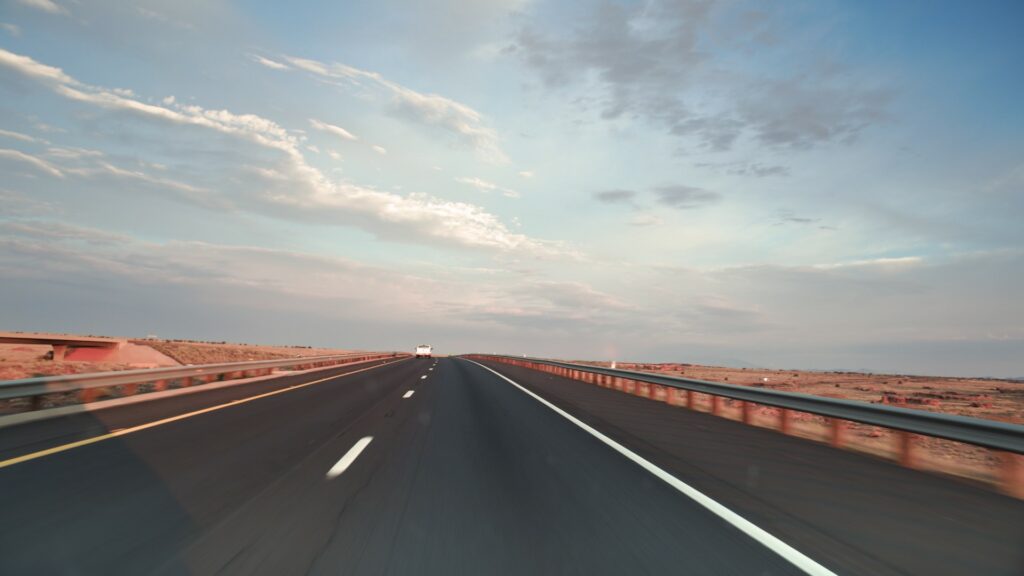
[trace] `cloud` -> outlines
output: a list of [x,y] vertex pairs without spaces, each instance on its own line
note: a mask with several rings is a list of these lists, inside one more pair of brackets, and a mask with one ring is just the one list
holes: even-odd
[[12,139],[19,140],[25,142],[40,142],[37,138],[21,133],[2,129],[0,129],[0,137],[4,137]]
[[80,241],[96,245],[122,244],[129,241],[129,237],[123,235],[90,228],[77,226],[62,222],[52,221],[29,220],[25,221],[0,221],[0,235],[4,234],[35,238],[46,241]]
[[[361,227],[383,238],[414,243],[429,241],[442,245],[542,257],[577,257],[579,253],[560,243],[535,239],[509,230],[496,216],[475,205],[447,201],[421,194],[398,195],[342,181],[333,181],[307,162],[300,149],[301,139],[271,120],[252,114],[238,114],[225,110],[213,110],[177,103],[162,106],[143,102],[108,89],[87,85],[69,76],[58,68],[0,49],[0,65],[36,80],[60,95],[70,100],[163,123],[213,131],[233,137],[278,154],[274,171],[285,178],[260,178],[258,195],[247,189],[236,192],[235,205],[279,217]],[[46,171],[47,163],[12,150],[6,155]],[[254,165],[266,163],[261,157]]]
[[535,173],[532,171],[521,171],[517,173],[521,177],[527,179],[531,179],[535,177]]
[[8,33],[12,36],[16,37],[20,37],[21,31],[19,27],[11,23],[0,22],[0,29],[2,29]]
[[[395,332],[406,333],[419,322],[431,323],[435,337],[471,326],[493,329],[498,319],[479,316],[482,310],[499,312],[516,298],[529,307],[556,316],[580,316],[588,310],[619,306],[612,299],[582,284],[539,281],[525,285],[506,282],[506,272],[452,268],[418,269],[415,263],[396,270],[339,257],[253,246],[173,241],[152,242],[50,220],[35,220],[0,224],[0,267],[18,271],[8,279],[22,278],[29,283],[39,282],[75,293],[82,285],[127,286],[128,297],[159,317],[167,303],[156,291],[173,285],[172,293],[187,292],[183,305],[222,318],[225,310],[245,302],[267,315],[278,309],[286,316],[313,314],[302,319],[307,330],[312,322],[370,322],[396,326]],[[359,332],[358,344],[367,347],[366,335]],[[11,287],[5,282],[0,294]],[[99,291],[85,290],[86,297]]]
[[722,163],[704,162],[695,163],[694,167],[705,168],[723,169],[727,174],[739,176],[751,176],[759,178],[782,176],[790,176],[790,170],[788,167],[779,165],[767,165],[757,162],[726,162]]
[[840,262],[814,265],[814,268],[825,270],[856,267],[864,268],[869,267],[878,270],[890,269],[894,267],[919,266],[925,263],[924,259],[918,256],[906,256],[902,257],[887,257]]
[[20,4],[53,14],[69,15],[69,13],[66,8],[58,4],[52,0],[17,0]]
[[60,85],[75,85],[77,82],[58,68],[53,67],[42,64],[26,56],[16,54],[0,48],[0,66],[5,66],[22,74],[48,83]]
[[64,178],[64,174],[55,166],[49,162],[38,157],[13,149],[0,149],[0,159],[5,159],[24,164],[27,164],[39,171],[57,178]]
[[334,135],[348,141],[355,141],[359,139],[348,131],[338,126],[327,123],[314,119],[310,119],[309,122],[314,129]]
[[230,204],[214,195],[209,190],[176,180],[152,175],[139,170],[126,169],[116,166],[105,160],[96,160],[92,165],[85,167],[64,169],[66,174],[78,176],[83,178],[100,179],[126,180],[176,192],[184,198],[192,202],[209,208],[220,209],[228,208]]
[[39,201],[24,194],[6,189],[0,188],[0,216],[31,216],[49,213],[55,211],[55,206],[48,202]]
[[803,216],[798,216],[793,212],[789,210],[780,210],[778,213],[778,218],[774,225],[779,226],[790,224],[808,225],[818,223],[822,220],[819,218],[811,218]]
[[[788,43],[777,46],[758,41],[773,23],[774,15],[755,23],[745,22],[732,11],[745,8],[705,1],[656,0],[633,3],[586,3],[577,7],[578,14],[560,19],[574,24],[557,30],[537,19],[526,18],[508,51],[524,62],[550,91],[576,90],[584,95],[576,100],[585,108],[597,106],[601,118],[608,121],[642,119],[670,134],[694,140],[701,146],[713,150],[729,150],[744,136],[766,147],[804,148],[853,139],[864,129],[883,120],[891,94],[845,72],[840,65],[824,69],[809,58],[793,62],[789,74],[776,73],[777,67],[742,66],[736,62],[757,62],[749,55],[754,50],[760,57],[795,50]],[[817,47],[804,47],[803,54],[821,54]]]
[[280,70],[286,70],[289,68],[286,64],[255,54],[251,54],[250,56],[254,62],[271,69]]
[[658,202],[667,206],[678,209],[688,209],[695,208],[720,201],[721,196],[718,193],[694,187],[682,185],[658,186],[653,190]]
[[371,148],[373,151],[381,155],[386,155],[387,153],[387,149],[381,146],[377,145],[372,145]]
[[501,192],[504,196],[512,198],[517,198],[521,195],[514,190],[500,186],[496,184],[477,177],[455,177],[454,181],[471,186],[482,192],[489,192],[496,191]]
[[593,193],[594,198],[602,202],[612,204],[634,204],[637,194],[635,191],[622,189],[609,190],[596,192]]
[[136,169],[128,169],[117,166],[105,159],[102,152],[78,148],[49,147],[45,153],[45,157],[35,156],[14,149],[0,149],[0,158],[29,165],[43,173],[59,179],[65,179],[70,176],[92,180],[126,180],[177,192],[183,197],[195,203],[208,207],[222,209],[226,207],[225,202],[216,200],[208,190],[168,178],[155,176]]
[[321,78],[340,81],[339,87],[362,87],[381,92],[389,98],[389,111],[393,116],[404,119],[424,127],[441,130],[452,136],[455,141],[471,148],[485,161],[499,164],[508,162],[508,157],[500,147],[497,133],[485,123],[483,116],[471,107],[446,97],[435,94],[421,93],[386,79],[378,73],[363,70],[340,63],[329,64],[309,59],[287,56],[283,60],[292,66]]

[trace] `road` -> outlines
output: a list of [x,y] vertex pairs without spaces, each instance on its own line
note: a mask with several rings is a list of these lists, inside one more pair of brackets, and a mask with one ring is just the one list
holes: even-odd
[[[0,429],[0,574],[805,574],[798,557],[837,574],[1020,574],[1024,565],[1024,504],[979,488],[763,430],[524,369],[491,365],[513,382],[468,359],[446,358],[379,362],[285,377],[254,384]],[[680,491],[679,483],[707,497],[710,505]]]

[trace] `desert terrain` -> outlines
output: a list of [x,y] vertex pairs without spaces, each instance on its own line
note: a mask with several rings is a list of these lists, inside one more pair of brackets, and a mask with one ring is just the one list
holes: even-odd
[[71,358],[55,363],[51,358],[51,349],[50,345],[0,344],[0,381],[32,377],[91,372],[120,370],[191,364],[202,364],[276,359],[346,353],[350,350],[319,348],[299,346],[275,346],[254,344],[181,340],[127,339],[127,343],[119,350],[117,360],[107,361],[76,360]]

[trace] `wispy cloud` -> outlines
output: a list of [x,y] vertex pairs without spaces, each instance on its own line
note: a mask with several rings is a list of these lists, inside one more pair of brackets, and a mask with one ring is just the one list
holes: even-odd
[[249,56],[253,59],[252,60],[261,65],[271,69],[280,70],[285,70],[289,68],[286,64],[267,58],[257,54],[253,54]]
[[0,22],[0,29],[2,29],[8,33],[12,36],[16,37],[20,37],[21,31],[19,27],[14,24],[5,22]]
[[23,5],[53,14],[68,15],[69,13],[67,9],[52,0],[17,0],[17,2]]
[[390,98],[389,109],[391,114],[427,128],[439,129],[449,134],[458,142],[470,147],[484,160],[495,163],[505,163],[509,160],[500,146],[497,133],[485,123],[482,114],[466,105],[441,95],[419,92],[387,79],[377,73],[363,70],[340,63],[325,63],[309,59],[287,56],[282,58],[293,67],[323,78],[342,82],[341,86],[368,87],[382,91]]
[[25,194],[6,189],[0,188],[0,215],[5,216],[36,216],[56,211],[55,207],[52,203],[42,201],[32,198]]
[[91,244],[107,245],[112,244],[122,244],[129,241],[129,237],[119,234],[70,224],[63,222],[48,220],[23,220],[0,222],[0,235],[4,234],[36,238],[46,240],[81,241]]
[[309,122],[314,129],[334,135],[344,140],[351,141],[355,141],[359,139],[347,130],[341,127],[314,119],[310,119]]
[[18,163],[25,164],[41,172],[57,178],[64,178],[64,174],[55,166],[49,162],[43,159],[15,149],[0,149],[0,159],[7,159]]
[[507,197],[513,198],[517,198],[521,195],[517,191],[504,187],[477,177],[454,177],[455,181],[472,187],[482,192],[489,192],[496,191]]
[[691,186],[679,185],[655,187],[654,191],[658,202],[667,206],[678,209],[688,209],[695,208],[717,202],[722,197],[718,193]]
[[633,205],[638,195],[636,191],[623,189],[614,189],[595,192],[593,194],[594,198],[601,202],[611,204],[628,204]]
[[[69,76],[60,69],[40,63],[28,57],[0,49],[0,68],[7,68],[34,79],[70,100],[161,122],[217,131],[281,153],[277,173],[286,176],[286,183],[273,179],[266,181],[263,195],[257,198],[242,195],[237,199],[252,210],[264,207],[276,216],[324,221],[363,227],[385,238],[415,242],[430,240],[442,244],[500,252],[549,257],[575,256],[576,252],[559,243],[535,239],[509,230],[496,216],[475,205],[443,200],[422,194],[400,195],[364,187],[352,183],[333,181],[307,162],[301,151],[301,139],[271,120],[252,114],[238,114],[225,110],[209,110],[196,105],[175,103],[163,106],[144,102],[109,89],[87,85]],[[11,150],[10,157],[58,175],[59,171],[36,158]]]
[[18,140],[25,142],[39,142],[40,140],[32,136],[17,132],[1,129],[0,130],[0,137]]
[[709,168],[723,170],[727,174],[739,176],[750,176],[760,178],[790,176],[790,168],[779,165],[764,164],[757,162],[746,162],[738,161],[736,162],[699,162],[693,165],[700,168]]

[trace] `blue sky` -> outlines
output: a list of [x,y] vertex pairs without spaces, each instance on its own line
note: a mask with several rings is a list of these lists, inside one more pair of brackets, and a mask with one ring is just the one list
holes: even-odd
[[1020,111],[1024,41],[1016,28],[1024,11],[1018,2],[744,2],[740,1],[550,2],[528,0],[308,3],[4,0],[0,7],[0,321],[6,328],[397,349],[427,340],[444,352],[490,351],[560,357],[739,363],[763,366],[1005,376],[1024,376],[1024,226],[1024,115]]

